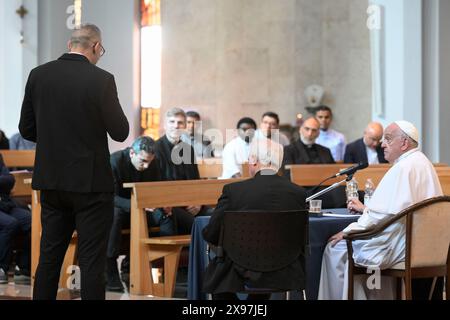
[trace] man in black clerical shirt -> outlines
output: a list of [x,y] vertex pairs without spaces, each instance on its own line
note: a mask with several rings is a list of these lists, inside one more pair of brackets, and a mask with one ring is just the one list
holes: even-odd
[[284,151],[284,158],[283,165],[292,164],[326,164],[335,163],[329,148],[316,144],[315,142],[320,133],[320,123],[314,118],[312,117],[304,121],[299,131],[300,135],[300,139],[286,147]]
[[[110,232],[107,250],[107,261],[106,268],[107,280],[106,289],[110,291],[123,292],[123,287],[119,275],[117,265],[117,259],[120,253],[122,237],[121,230],[130,226],[130,221],[131,189],[122,187],[124,183],[133,182],[142,182],[161,181],[161,176],[158,161],[154,161],[155,157],[155,141],[149,137],[143,136],[136,139],[130,147],[112,154],[110,159],[114,180],[114,215],[112,227]],[[169,215],[165,213],[163,209],[158,209],[148,214],[148,220],[151,226],[159,226],[160,230],[159,235],[171,235],[174,233],[172,220]]]
[[[166,112],[164,121],[165,135],[156,141],[156,158],[159,164],[161,171],[161,178],[166,181],[179,180],[195,180],[200,178],[198,168],[195,159],[195,153],[192,147],[181,140],[181,135],[185,132],[186,124],[186,116],[184,111],[179,108],[172,108]],[[207,213],[208,208],[199,205],[184,207],[172,208],[172,213],[176,227],[175,227],[177,234],[190,234],[192,226],[195,216]]]

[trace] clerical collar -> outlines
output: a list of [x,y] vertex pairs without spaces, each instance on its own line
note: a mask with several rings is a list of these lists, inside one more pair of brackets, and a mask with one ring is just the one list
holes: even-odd
[[263,168],[259,170],[255,175],[256,176],[267,176],[276,175],[277,173],[274,169],[268,168]]

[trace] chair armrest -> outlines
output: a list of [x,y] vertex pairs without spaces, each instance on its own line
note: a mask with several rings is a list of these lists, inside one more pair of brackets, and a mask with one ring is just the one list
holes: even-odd
[[352,231],[347,234],[345,234],[343,238],[350,241],[356,240],[360,240],[369,239],[375,236],[397,221],[404,217],[410,211],[408,210],[403,210],[403,211],[396,215],[388,219],[382,223],[371,228],[366,230],[354,231]]

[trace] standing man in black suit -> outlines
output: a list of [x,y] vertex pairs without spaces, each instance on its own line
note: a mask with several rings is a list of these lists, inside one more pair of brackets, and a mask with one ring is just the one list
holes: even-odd
[[[240,182],[232,183],[224,186],[221,196],[208,224],[203,231],[203,236],[206,241],[214,245],[218,245],[221,225],[226,211],[259,210],[281,211],[288,210],[301,210],[305,208],[305,201],[306,197],[304,189],[277,174],[283,158],[283,150],[282,146],[267,139],[254,139],[251,145],[249,157],[249,172],[253,178]],[[213,294],[213,299],[238,299],[234,293],[242,289],[245,283],[245,278],[226,256],[224,260],[214,259],[208,266],[205,276],[203,290]],[[283,288],[293,288],[304,285],[304,277],[305,271],[304,260],[300,259],[283,269],[266,274],[262,274],[258,279],[258,286],[263,287],[269,283],[285,281]],[[268,298],[266,295],[261,298]]]
[[357,140],[347,145],[345,152],[344,159],[344,163],[358,163],[362,162],[371,164],[388,163],[385,159],[383,150],[381,147],[381,140],[383,136],[383,127],[380,123],[376,122],[371,122],[365,129],[363,138]]
[[26,86],[19,127],[21,135],[26,139],[37,143],[35,164],[32,183],[33,190],[41,190],[41,201],[42,207],[41,218],[42,228],[39,263],[36,273],[33,292],[33,299],[56,299],[61,266],[69,243],[75,229],[78,235],[78,258],[81,271],[81,299],[105,299],[104,275],[107,243],[114,211],[113,193],[114,189],[113,178],[110,164],[107,134],[114,140],[122,142],[128,137],[129,125],[118,99],[114,75],[94,66],[105,52],[99,28],[91,24],[85,24],[74,31],[68,44],[69,52],[58,59],[33,69],[30,74]]

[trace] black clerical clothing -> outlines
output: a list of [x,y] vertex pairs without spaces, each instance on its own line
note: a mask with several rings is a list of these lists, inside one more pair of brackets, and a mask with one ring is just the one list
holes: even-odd
[[[221,226],[225,211],[260,210],[274,211],[295,210],[301,210],[305,208],[306,195],[303,188],[275,174],[265,175],[257,173],[254,178],[225,185],[209,223],[203,230],[203,236],[206,241],[214,245],[218,245]],[[245,281],[243,275],[245,271],[225,256],[223,260],[216,258],[209,263],[205,276],[203,290],[205,292],[216,294],[228,292],[237,292],[243,289]],[[273,283],[285,283],[281,286],[285,289],[304,287],[305,270],[304,255],[299,260],[283,269],[261,275],[254,286],[270,288]]]
[[[166,181],[181,180],[192,180],[199,179],[200,177],[196,161],[195,153],[192,146],[182,141],[175,145],[169,141],[166,135],[157,140],[155,148],[156,155],[161,171],[162,180]],[[178,163],[174,163],[172,160],[172,153],[177,159]]]
[[33,293],[33,299],[55,299],[58,287],[59,277],[64,256],[74,230],[78,232],[78,258],[81,271],[81,299],[105,299],[104,276],[107,240],[112,221],[114,205],[113,198],[114,188],[107,134],[114,140],[122,142],[128,137],[129,125],[118,99],[114,76],[92,64],[84,55],[71,53],[62,55],[59,59],[40,66],[31,71],[26,85],[19,126],[20,134],[26,139],[37,143],[32,185],[33,189],[41,190],[41,216],[42,228],[40,257],[35,279]]
[[292,164],[331,164],[335,163],[331,153],[330,149],[323,146],[317,144],[313,144],[310,146],[305,145],[300,139],[295,142],[289,145],[284,148],[284,158],[283,165]]
[[[162,180],[166,181],[183,180],[193,180],[200,179],[198,168],[195,159],[195,153],[192,146],[182,141],[181,141],[175,145],[170,142],[165,134],[163,137],[156,141],[155,146],[156,159],[158,160],[161,171]],[[183,207],[174,207],[172,210],[172,215],[174,219],[175,229],[177,234],[190,234],[195,217]],[[198,215],[203,215],[208,213],[208,208],[203,205]]]
[[[363,137],[347,145],[344,156],[344,163],[358,163],[362,162],[364,163],[368,163],[368,159],[366,149],[366,145],[364,144]],[[379,163],[389,163],[384,157],[384,153],[383,149],[380,145],[376,147],[377,156]]]
[[[113,221],[109,237],[107,249],[107,258],[117,259],[121,253],[122,245],[122,229],[130,227],[131,188],[124,188],[123,183],[144,182],[150,182],[161,181],[161,176],[158,162],[155,157],[146,170],[140,171],[136,170],[131,161],[130,154],[130,148],[118,151],[112,154],[110,158],[114,181],[114,214]],[[174,234],[172,219],[166,216],[162,209],[157,209],[147,214],[148,224],[149,227],[158,226],[161,230],[154,236],[165,236]]]
[[161,175],[158,162],[155,158],[149,165],[148,168],[142,171],[138,171],[133,165],[129,154],[131,148],[126,148],[126,149],[118,151],[112,154],[110,160],[113,173],[114,183],[114,203],[115,207],[130,211],[131,188],[124,188],[123,183],[144,182],[161,181]]

